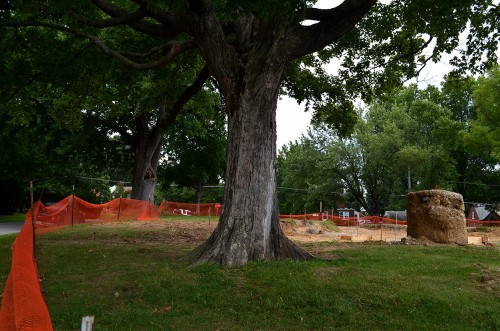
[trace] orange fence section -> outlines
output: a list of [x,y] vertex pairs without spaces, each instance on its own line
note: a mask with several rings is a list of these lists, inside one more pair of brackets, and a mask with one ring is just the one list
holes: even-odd
[[187,203],[174,202],[170,201],[163,201],[159,206],[158,210],[161,215],[174,215],[197,216],[220,216],[222,209],[222,205],[218,203],[201,203],[197,204]]
[[35,330],[46,331],[53,330],[48,310],[41,294],[36,264],[34,259],[33,232],[32,223],[26,222],[19,233],[13,246],[13,253],[11,270],[3,293],[2,304],[0,312],[0,331],[25,330]]
[[[61,226],[84,223],[102,222],[106,222],[126,220],[159,220],[159,214],[157,208],[151,203],[144,201],[132,199],[117,198],[107,203],[101,204],[95,204],[89,203],[75,196],[69,196],[55,204],[48,206],[44,206],[39,200],[35,204],[35,222],[36,228],[41,228],[57,226]],[[27,215],[29,221],[31,221],[31,214],[29,211]]]
[[474,219],[466,219],[467,223],[467,227],[478,227],[482,226],[489,227],[494,227],[499,226],[500,228],[500,220],[494,221],[485,221]]
[[[369,224],[390,224],[407,225],[407,220],[397,220],[390,218],[375,216],[344,217],[338,216],[332,216],[331,214],[313,213],[311,214],[281,214],[279,218],[284,218],[300,220],[314,220],[318,221],[323,220],[328,220],[333,221],[336,225],[341,226],[353,226]],[[477,227],[482,226],[491,227],[500,226],[500,221],[486,221],[482,220],[466,219],[466,223],[467,227]]]
[[34,205],[34,220],[33,224],[31,208],[26,215],[26,222],[19,233],[13,246],[12,265],[3,294],[0,312],[0,331],[24,330],[53,331],[49,313],[41,293],[36,263],[34,256],[33,227],[42,232],[64,226],[83,223],[119,221],[124,220],[159,220],[158,210],[152,203],[131,199],[115,199],[107,203],[98,205],[89,203],[75,196],[70,196],[53,205],[45,206],[38,200]]

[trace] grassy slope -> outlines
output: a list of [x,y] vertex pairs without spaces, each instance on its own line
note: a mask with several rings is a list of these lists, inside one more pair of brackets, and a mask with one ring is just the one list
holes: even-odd
[[7,280],[8,275],[10,271],[12,258],[12,249],[11,251],[12,244],[17,236],[17,234],[9,234],[5,235],[1,235],[0,238],[0,295],[2,294]]
[[[96,330],[329,330],[500,330],[500,290],[497,282],[488,288],[485,283],[492,277],[498,280],[500,269],[500,255],[497,247],[419,246],[394,246],[370,244],[341,245],[333,243],[310,244],[305,248],[334,258],[328,261],[317,260],[305,262],[283,261],[250,263],[244,267],[231,269],[210,265],[189,268],[180,257],[193,248],[194,244],[172,244],[160,238],[168,238],[168,233],[158,233],[145,228],[130,228],[125,223],[114,229],[104,229],[89,225],[67,228],[38,238],[38,262],[47,304],[56,330],[78,330],[82,315],[96,315]],[[0,248],[2,254],[7,251],[2,240]],[[2,264],[0,281],[6,279]]]

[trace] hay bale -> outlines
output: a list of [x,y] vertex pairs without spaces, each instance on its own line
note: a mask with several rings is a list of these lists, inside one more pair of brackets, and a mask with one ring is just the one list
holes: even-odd
[[408,194],[408,219],[407,234],[414,238],[425,237],[434,242],[439,243],[452,243],[464,245],[468,243],[463,197],[457,193],[441,190],[426,190],[424,191],[413,192]]

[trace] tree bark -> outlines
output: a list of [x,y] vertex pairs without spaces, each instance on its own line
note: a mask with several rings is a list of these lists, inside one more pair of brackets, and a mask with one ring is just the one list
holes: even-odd
[[196,264],[210,262],[233,266],[243,265],[250,260],[277,259],[307,259],[313,257],[286,238],[280,226],[277,193],[276,160],[276,110],[280,81],[284,65],[263,67],[261,61],[247,61],[246,66],[248,74],[243,74],[225,95],[228,109],[228,148],[225,190],[222,213],[218,226],[207,242],[194,251],[191,256]]
[[146,116],[141,116],[136,119],[135,153],[134,158],[134,166],[132,186],[133,187],[132,196],[133,199],[154,202],[154,194],[157,181],[157,169],[161,153],[162,143],[161,134],[149,134]]

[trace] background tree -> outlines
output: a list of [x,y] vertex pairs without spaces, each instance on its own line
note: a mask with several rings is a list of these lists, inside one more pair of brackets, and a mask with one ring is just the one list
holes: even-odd
[[500,204],[500,170],[499,171],[500,157],[499,129],[500,121],[500,94],[499,90],[500,82],[500,68],[497,66],[484,75],[478,78],[473,90],[472,95],[473,102],[476,107],[477,116],[470,121],[470,130],[464,132],[463,136],[467,150],[474,158],[464,182],[467,188],[468,201],[477,201],[489,203],[492,208],[497,208]]
[[9,114],[5,107],[0,106],[0,119],[4,126],[0,135],[1,149],[5,156],[0,162],[2,198],[0,202],[1,213],[21,212],[29,206],[28,189],[30,180],[34,181],[35,198],[47,202],[58,201],[74,192],[82,198],[95,203],[109,200],[108,178],[108,171],[120,164],[121,154],[114,150],[112,142],[100,140],[92,127],[81,131],[72,131],[60,127],[52,118],[42,103],[36,106],[38,112],[23,124],[17,122]]
[[[94,133],[99,133],[102,141],[114,135],[113,142],[123,144],[130,155],[124,162],[130,169],[126,175],[126,180],[132,182],[134,199],[152,200],[157,179],[157,168],[161,153],[163,131],[174,122],[176,117],[186,103],[200,90],[209,76],[196,54],[190,54],[188,64],[180,55],[176,62],[160,71],[150,72],[131,70],[102,55],[102,49],[109,51],[108,47],[125,48],[136,42],[144,47],[151,46],[151,39],[137,40],[138,34],[127,34],[127,39],[122,38],[126,31],[120,27],[114,31],[103,30],[93,36],[78,30],[39,22],[41,26],[28,26],[21,28],[2,30],[2,49],[5,56],[1,69],[6,78],[2,99],[11,114],[17,118],[28,120],[36,111],[34,105],[41,100],[50,100],[51,106],[48,110],[60,126],[73,130],[95,127]],[[167,64],[152,60],[145,69],[162,68]],[[138,57],[155,56],[136,53],[130,56]],[[99,38],[106,38],[108,45],[101,44]],[[136,62],[131,61],[130,66],[137,66]],[[56,14],[52,19],[59,21]]]
[[301,136],[298,142],[290,143],[281,149],[278,156],[278,175],[280,207],[281,214],[292,213],[297,214],[311,212],[317,212],[321,203],[325,209],[337,208],[337,205],[340,201],[342,186],[336,174],[327,172],[322,165],[325,151],[320,139],[313,131],[309,130],[307,136]]
[[[195,104],[188,104],[185,113],[181,114],[175,124],[165,131],[165,141],[167,157],[163,163],[159,174],[162,185],[168,187],[175,183],[178,187],[190,187],[195,189],[194,201],[198,203],[202,201],[203,186],[208,185],[216,186],[223,184],[226,156],[227,133],[225,127],[225,116],[221,109],[219,96],[213,94]],[[173,199],[167,196],[168,201]]]
[[473,91],[472,97],[477,108],[477,117],[471,121],[471,128],[465,138],[469,146],[477,152],[487,158],[493,159],[500,163],[500,139],[498,138],[500,133],[500,76],[500,67],[496,66],[485,75],[478,78],[477,83]]
[[[287,157],[280,157],[280,173],[283,178],[292,178],[298,183],[306,183],[311,187],[325,184],[332,189],[340,184],[359,205],[373,215],[379,215],[388,209],[406,209],[406,195],[408,191],[438,187],[456,191],[461,188],[465,201],[492,202],[498,190],[493,183],[498,182],[497,162],[480,157],[476,151],[466,148],[462,138],[467,129],[471,125],[475,112],[472,103],[471,95],[463,86],[472,86],[473,79],[459,80],[449,77],[441,89],[431,86],[420,90],[415,85],[403,89],[397,94],[372,103],[364,110],[360,110],[360,119],[351,138],[339,140],[331,130],[318,128],[292,147],[295,153],[290,153],[291,149],[286,148],[279,154]],[[293,171],[298,166],[293,166],[292,160],[306,160],[299,163],[308,171]],[[316,197],[304,191],[302,199],[324,199],[326,195]],[[332,179],[331,183],[320,176],[314,177],[313,173],[326,173]],[[308,164],[309,155],[315,155],[315,165]],[[355,205],[346,196],[342,198],[350,207]]]

